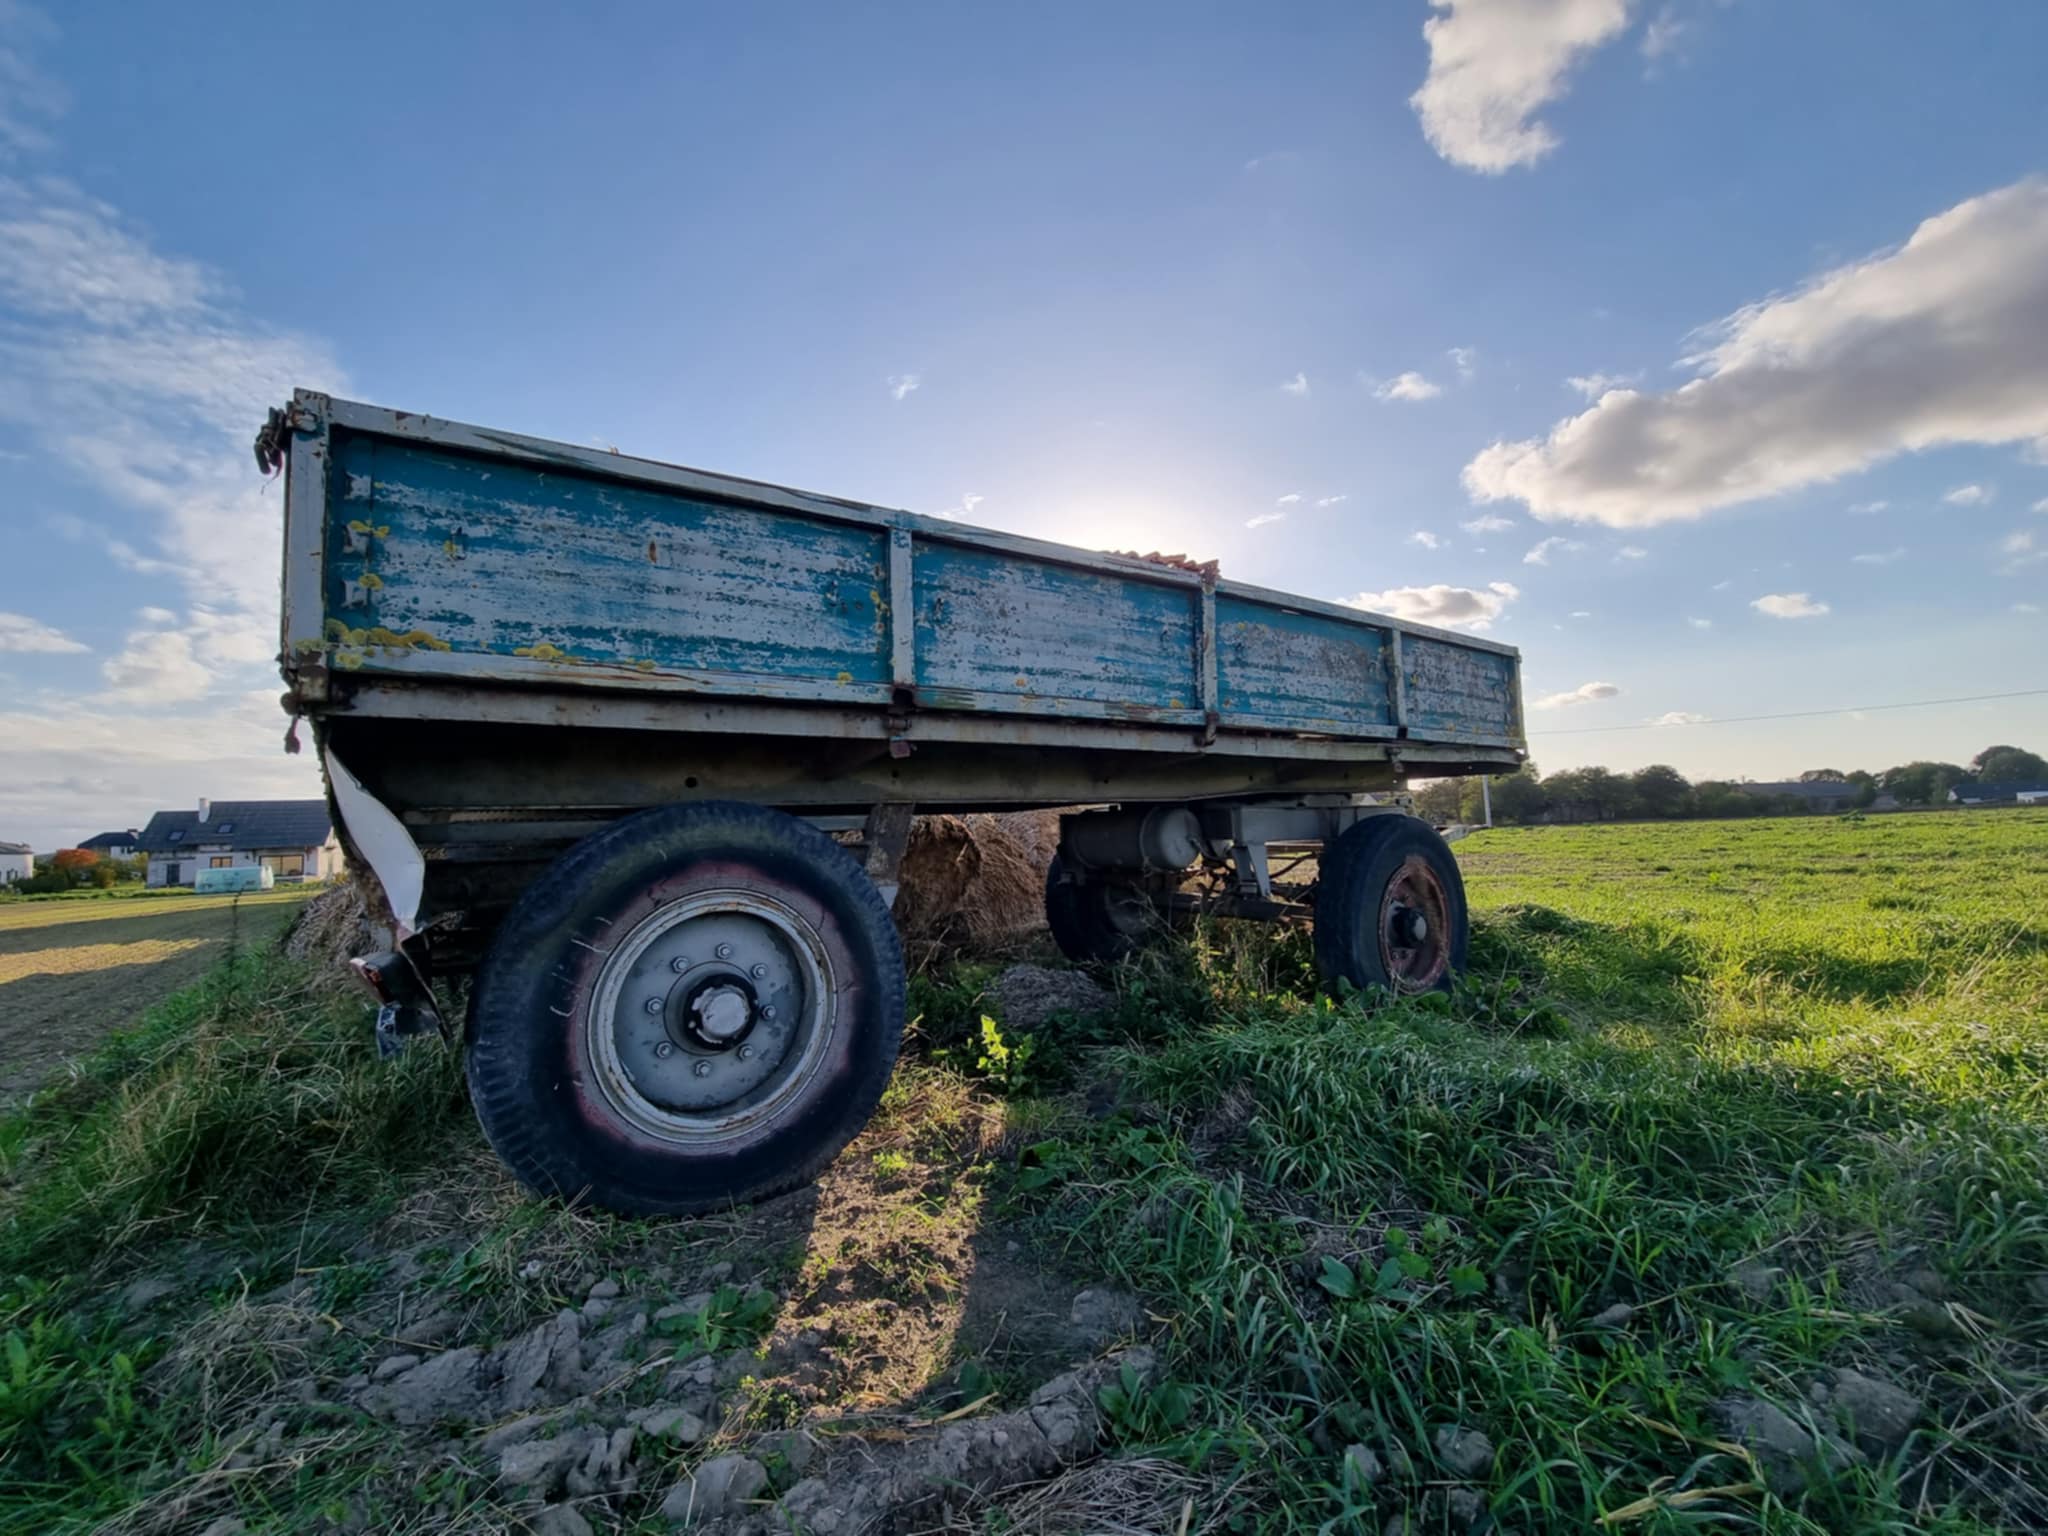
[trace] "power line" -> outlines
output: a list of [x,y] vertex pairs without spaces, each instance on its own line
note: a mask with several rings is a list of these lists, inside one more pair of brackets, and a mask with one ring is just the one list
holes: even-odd
[[2048,695],[2048,687],[2017,691],[1936,699],[1704,719],[1555,729],[1529,732],[1530,736],[1550,736],[1604,733],[1788,720],[2014,699]]

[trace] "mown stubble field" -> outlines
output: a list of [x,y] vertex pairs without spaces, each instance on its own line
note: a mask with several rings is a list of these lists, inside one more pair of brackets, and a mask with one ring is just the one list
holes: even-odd
[[711,1220],[631,1223],[533,1205],[491,1163],[465,1113],[453,1057],[417,1047],[395,1071],[372,1062],[361,1005],[276,956],[254,954],[156,1013],[27,1114],[0,1124],[0,1320],[18,1384],[1,1402],[0,1529],[186,1531],[237,1518],[251,1531],[612,1532],[1100,1531],[1965,1533],[2048,1529],[2048,812],[1491,831],[1457,845],[1478,918],[1469,983],[1455,996],[1402,1003],[1318,993],[1306,935],[1220,923],[1100,976],[1100,1005],[1024,1029],[1001,1002],[1004,956],[936,957],[917,972],[906,1059],[875,1123],[811,1191]]
[[89,1048],[113,1028],[207,973],[232,938],[259,945],[272,942],[309,892],[277,891],[240,898],[159,896],[92,897],[0,903],[0,1104],[14,1100],[63,1060]]

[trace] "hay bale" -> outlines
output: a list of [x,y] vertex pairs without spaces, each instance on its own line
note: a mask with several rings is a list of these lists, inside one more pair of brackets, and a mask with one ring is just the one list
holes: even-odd
[[361,882],[351,873],[304,905],[280,941],[289,957],[312,964],[321,980],[354,985],[347,962],[370,951],[374,946],[367,894]]
[[996,815],[938,815],[919,818],[913,825],[900,868],[895,914],[899,930],[909,940],[974,945],[1000,944],[1037,931],[1045,926],[1043,902],[1046,873],[1060,836],[1058,812],[1027,812]]

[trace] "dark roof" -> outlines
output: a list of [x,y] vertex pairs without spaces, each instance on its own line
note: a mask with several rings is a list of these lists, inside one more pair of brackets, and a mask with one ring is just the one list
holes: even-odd
[[207,844],[220,844],[236,850],[309,848],[325,844],[332,829],[326,801],[320,800],[288,801],[213,801],[207,823],[200,824],[196,810],[156,812],[142,832],[139,845],[147,853],[176,853]]
[[10,842],[0,842],[0,854],[20,855],[25,854],[32,854],[32,850],[29,845]]
[[100,833],[77,844],[78,849],[95,850],[117,847],[136,847],[141,834],[135,828],[124,831],[112,831]]
[[1959,798],[1966,796],[1991,800],[2016,799],[2020,793],[2048,793],[2048,783],[2010,782],[1990,783],[1962,780],[1953,785],[1953,792]]

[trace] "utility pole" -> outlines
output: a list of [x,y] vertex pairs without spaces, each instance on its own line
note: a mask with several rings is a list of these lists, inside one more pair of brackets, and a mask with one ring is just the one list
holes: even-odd
[[1484,815],[1484,825],[1489,829],[1493,825],[1491,813],[1490,798],[1490,777],[1482,776],[1482,796]]

